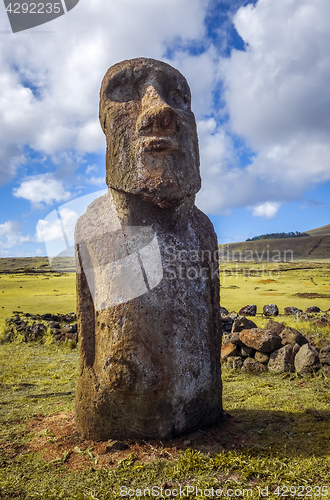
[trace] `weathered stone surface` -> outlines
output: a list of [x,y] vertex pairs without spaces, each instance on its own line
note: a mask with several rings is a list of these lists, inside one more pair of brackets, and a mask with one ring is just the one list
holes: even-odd
[[297,308],[298,307],[293,307],[289,306],[291,307],[286,307],[284,310],[284,314],[287,315],[295,315],[299,313],[303,313],[303,311],[302,310]]
[[221,348],[221,361],[225,360],[228,356],[237,356],[238,354],[237,346],[231,343],[225,343],[227,344],[223,344]]
[[307,308],[306,308],[305,312],[308,313],[317,313],[321,311],[321,309],[319,307],[315,306],[311,306]]
[[275,304],[268,304],[263,307],[263,314],[266,316],[278,316],[279,312],[278,306]]
[[266,371],[267,369],[265,365],[252,358],[249,357],[245,359],[245,360],[242,367],[242,371],[253,373],[257,373]]
[[232,326],[234,321],[229,315],[227,316],[221,316],[222,331],[225,332],[231,332]]
[[294,362],[293,349],[292,345],[288,344],[283,347],[275,352],[271,353],[270,358],[268,364],[268,370],[274,372],[278,373],[289,372],[294,372]]
[[329,345],[325,347],[324,347],[320,350],[319,357],[321,363],[324,364],[329,364],[330,366],[330,345]]
[[239,356],[231,356],[227,358],[227,364],[229,364],[232,368],[237,370],[242,368],[243,364],[243,361],[241,357]]
[[256,305],[250,304],[251,305],[244,306],[244,307],[240,309],[239,314],[241,316],[255,316],[257,311],[257,307]]
[[328,319],[326,317],[322,317],[320,318],[316,318],[311,321],[319,327],[325,327],[329,325]]
[[250,347],[243,345],[240,350],[241,354],[241,356],[246,357],[251,356],[252,358],[252,354],[254,351],[254,349]]
[[78,221],[75,234],[77,264],[77,315],[81,358],[76,400],[76,426],[82,436],[94,439],[168,438],[209,426],[219,421],[222,415],[220,358],[221,340],[217,238],[211,222],[194,204],[195,195],[200,188],[199,157],[195,119],[190,106],[190,92],[187,82],[179,72],[165,63],[149,59],[140,58],[119,63],[109,69],[103,81],[100,94],[100,121],[107,140],[106,158],[108,193],[93,202]]
[[296,354],[294,362],[295,369],[298,373],[302,374],[306,374],[311,373],[319,369],[320,367],[319,354],[317,350],[308,344],[304,344],[300,349],[298,353]]
[[261,352],[265,353],[269,353],[274,351],[281,347],[281,339],[278,335],[274,334],[269,331],[256,328],[247,330],[243,330],[240,334],[240,340],[246,345]]
[[265,330],[269,331],[274,334],[279,335],[282,330],[286,327],[284,323],[280,323],[272,320],[268,320],[265,327]]
[[309,342],[307,341],[306,337],[303,334],[296,330],[290,327],[285,327],[279,334],[282,340],[282,344],[284,345],[289,344],[293,345],[297,344],[301,346]]
[[77,331],[77,323],[74,324],[68,325],[67,325],[64,327],[66,331],[66,332],[71,333],[76,333]]
[[237,317],[234,321],[231,332],[233,333],[238,332],[240,332],[245,329],[257,328],[257,326],[253,321],[248,319],[244,316]]
[[224,307],[220,306],[220,312],[221,316],[223,315],[225,316],[229,314],[228,310]]
[[293,349],[293,356],[295,357],[296,355],[299,351],[301,346],[297,344],[294,344]]
[[330,365],[324,365],[322,369],[323,369],[323,371],[324,375],[328,378],[330,378]]
[[263,364],[267,364],[269,360],[269,356],[267,354],[257,351],[256,350],[255,357],[256,361],[257,361]]
[[233,332],[235,333],[230,333],[226,335],[226,338],[227,342],[230,342],[236,345],[242,345],[242,342],[240,341],[239,334],[241,332]]

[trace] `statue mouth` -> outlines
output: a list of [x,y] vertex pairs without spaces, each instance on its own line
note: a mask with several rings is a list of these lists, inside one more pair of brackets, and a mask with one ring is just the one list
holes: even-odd
[[169,138],[153,138],[148,140],[144,140],[141,146],[144,153],[149,153],[166,152],[179,149],[179,145],[178,145],[177,141],[174,140]]

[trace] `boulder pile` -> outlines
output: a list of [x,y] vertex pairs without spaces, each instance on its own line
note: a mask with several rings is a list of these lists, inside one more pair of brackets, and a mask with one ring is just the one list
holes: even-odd
[[330,341],[326,341],[324,346],[320,350],[310,344],[305,336],[300,332],[279,322],[269,320],[263,329],[257,327],[255,323],[244,316],[240,316],[235,313],[223,314],[222,319],[224,335],[221,353],[221,361],[226,363],[235,369],[240,369],[246,372],[256,373],[268,370],[275,373],[296,372],[304,375],[322,369],[325,375],[330,377]]
[[13,311],[14,316],[5,320],[6,326],[4,337],[2,342],[10,342],[17,338],[17,335],[23,335],[24,339],[24,342],[29,342],[39,340],[45,335],[48,329],[56,341],[74,340],[76,343],[78,340],[78,336],[76,318],[76,313],[60,314],[51,314],[49,313],[41,315],[35,315],[28,313]]

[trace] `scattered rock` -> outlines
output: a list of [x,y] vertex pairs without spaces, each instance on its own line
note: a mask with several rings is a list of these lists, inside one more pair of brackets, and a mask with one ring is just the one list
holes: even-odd
[[76,333],[77,331],[77,323],[71,325],[67,325],[63,328],[67,331],[65,332],[72,333]]
[[295,357],[298,352],[299,351],[301,346],[297,344],[296,343],[293,347],[293,356]]
[[241,356],[246,357],[250,356],[251,358],[252,356],[253,351],[254,353],[254,349],[250,347],[243,345],[241,348]]
[[239,338],[239,333],[241,332],[235,332],[233,333],[229,333],[229,334],[224,336],[224,343],[226,344],[229,342],[236,345],[242,345],[242,343]]
[[234,322],[234,319],[232,318],[228,315],[229,316],[221,316],[222,331],[225,333],[226,332],[231,332],[232,326]]
[[243,361],[241,357],[239,356],[231,356],[227,358],[227,363],[234,369],[241,369],[243,365]]
[[228,356],[237,356],[238,354],[237,346],[236,345],[231,343],[226,343],[228,344],[223,344],[221,348],[221,361],[225,360]]
[[256,351],[255,355],[255,359],[259,362],[263,364],[267,364],[269,360],[269,356],[266,354],[259,351]]
[[265,353],[269,353],[274,351],[281,347],[281,338],[277,335],[269,331],[256,328],[247,330],[243,330],[240,334],[240,340],[247,346],[262,352]]
[[279,312],[278,306],[275,304],[268,304],[263,307],[263,314],[266,316],[278,316]]
[[301,321],[308,321],[310,320],[310,316],[306,313],[298,313],[297,315]]
[[257,373],[266,371],[267,370],[266,366],[256,360],[252,358],[249,357],[245,359],[245,360],[242,367],[242,371],[253,373]]
[[48,313],[41,315],[41,318],[44,320],[51,320],[52,318],[52,314]]
[[271,353],[270,358],[268,364],[268,370],[274,372],[278,373],[289,372],[294,372],[294,363],[293,348],[291,344],[288,344],[273,353]]
[[330,378],[330,365],[324,365],[323,367],[323,371],[324,375],[328,378]]
[[329,323],[326,317],[320,317],[322,318],[318,318],[312,319],[312,322],[319,327],[325,327],[329,325]]
[[77,323],[65,325],[61,329],[61,324],[75,321],[76,317],[75,313],[53,315],[55,314],[48,313],[41,315],[37,314],[37,315],[22,312],[21,314],[25,317],[27,321],[23,320],[18,314],[11,318],[6,318],[5,322],[7,326],[5,331],[5,335],[2,342],[9,342],[13,341],[17,333],[24,334],[24,341],[27,342],[34,341],[42,338],[42,337],[49,327],[50,331],[56,341],[63,341],[67,338],[77,341],[78,337],[77,328]]
[[321,363],[330,365],[330,345],[329,345],[325,347],[324,347],[320,350],[319,357]]
[[241,316],[255,316],[257,311],[257,306],[252,304],[250,304],[240,309],[239,314]]
[[231,332],[234,333],[236,332],[240,332],[245,329],[257,328],[257,326],[253,321],[248,319],[244,316],[239,316],[239,317],[235,319],[233,323]]
[[306,308],[305,312],[308,313],[317,313],[321,312],[321,309],[319,307],[315,306],[311,306],[307,308]]
[[56,321],[50,321],[50,323],[49,324],[52,329],[60,329],[61,327],[60,323]]
[[300,374],[306,374],[311,373],[319,369],[320,367],[319,354],[317,350],[308,344],[304,344],[299,350],[295,357],[294,364],[296,371]]
[[281,331],[285,328],[286,328],[286,325],[282,323],[278,323],[278,322],[272,320],[268,320],[265,327],[265,330],[269,331],[274,334],[279,335]]
[[298,307],[286,307],[284,310],[284,314],[287,315],[295,315],[299,313],[303,313],[303,311],[302,310],[297,308]]
[[282,344],[284,345],[289,344],[293,345],[297,344],[300,346],[304,345],[304,344],[308,343],[307,339],[306,338],[303,334],[298,331],[294,329],[289,327],[285,327],[279,334],[282,340]]

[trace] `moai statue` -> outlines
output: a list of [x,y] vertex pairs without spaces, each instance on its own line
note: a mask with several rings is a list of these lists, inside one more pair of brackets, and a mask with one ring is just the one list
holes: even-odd
[[121,62],[111,67],[105,75],[100,92],[100,122],[107,139],[106,174],[108,193],[94,201],[77,223],[75,235],[78,270],[77,281],[78,322],[81,357],[76,402],[76,426],[82,437],[98,440],[153,438],[166,439],[218,423],[222,414],[220,355],[221,337],[217,240],[211,221],[193,204],[200,185],[198,141],[189,86],[181,73],[164,62],[143,58]]

